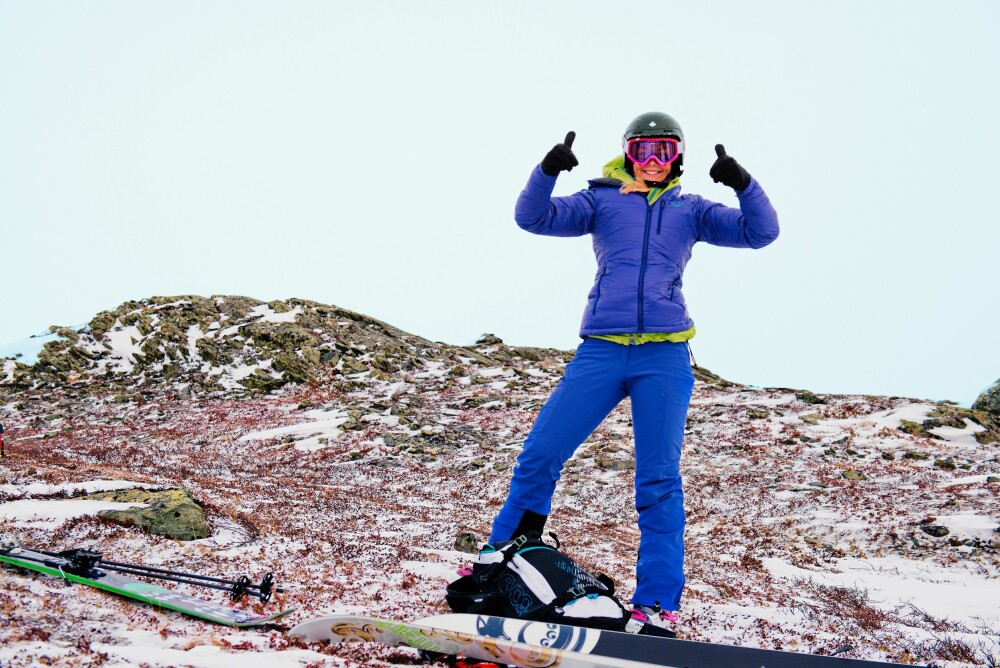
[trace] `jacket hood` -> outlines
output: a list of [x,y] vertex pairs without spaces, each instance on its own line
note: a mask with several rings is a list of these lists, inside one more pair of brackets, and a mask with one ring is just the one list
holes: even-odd
[[[625,159],[623,155],[618,155],[603,166],[602,175],[606,179],[612,179],[624,183],[632,183],[636,179],[626,171],[624,164]],[[665,188],[652,188],[647,196],[650,203],[655,202],[662,194],[680,186],[680,178],[678,177],[668,183]]]

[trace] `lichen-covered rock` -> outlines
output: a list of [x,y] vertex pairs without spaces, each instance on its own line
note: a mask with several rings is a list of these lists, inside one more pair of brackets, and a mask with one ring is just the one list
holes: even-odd
[[825,400],[809,390],[802,390],[795,394],[796,398],[799,400],[809,404],[827,404],[826,400]]
[[208,537],[209,533],[201,507],[195,502],[188,491],[181,489],[173,489],[158,491],[139,489],[133,489],[94,494],[81,498],[128,503],[137,503],[150,504],[146,507],[123,510],[103,511],[100,515],[126,526],[136,526],[149,533],[165,536],[179,540],[190,540]]
[[271,367],[284,375],[282,379],[286,382],[304,383],[312,378],[311,366],[306,359],[289,352],[282,352],[275,357]]
[[993,385],[977,397],[972,406],[973,411],[982,411],[988,413],[996,418],[1000,418],[1000,378]]
[[100,338],[110,330],[114,326],[115,318],[109,311],[103,311],[93,318],[89,324],[92,332],[95,337]]
[[482,541],[474,533],[468,532],[461,532],[456,538],[454,545],[454,550],[471,554],[478,554]]
[[286,379],[273,377],[262,369],[256,369],[253,374],[243,379],[243,384],[246,388],[263,392],[269,392],[280,388],[288,382]]

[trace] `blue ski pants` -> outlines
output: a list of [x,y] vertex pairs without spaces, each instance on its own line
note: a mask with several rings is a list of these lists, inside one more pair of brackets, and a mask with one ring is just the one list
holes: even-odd
[[685,524],[682,484],[679,467],[684,429],[694,380],[687,343],[655,342],[628,346],[600,339],[586,338],[538,415],[518,457],[506,502],[494,521],[490,541],[509,540],[527,510],[545,517],[550,513],[552,497],[564,463],[625,397],[631,397],[635,448],[635,505],[639,515],[640,543],[636,572],[637,586],[632,601],[636,605],[652,605],[657,602],[666,610],[678,610],[684,582],[683,565],[684,550],[683,533]]

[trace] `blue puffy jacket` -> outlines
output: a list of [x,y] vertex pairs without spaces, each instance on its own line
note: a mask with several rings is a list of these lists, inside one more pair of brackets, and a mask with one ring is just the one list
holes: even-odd
[[557,177],[547,176],[538,166],[534,169],[515,206],[515,219],[519,227],[533,233],[552,236],[592,236],[598,269],[582,320],[580,335],[682,332],[693,328],[681,290],[683,273],[695,243],[701,241],[720,246],[739,248],[762,248],[776,239],[779,232],[777,216],[760,184],[755,180],[737,194],[741,208],[730,208],[695,195],[682,195],[678,184],[650,202],[643,193],[620,194],[621,181],[608,178],[589,181],[589,188],[568,197],[551,197]]

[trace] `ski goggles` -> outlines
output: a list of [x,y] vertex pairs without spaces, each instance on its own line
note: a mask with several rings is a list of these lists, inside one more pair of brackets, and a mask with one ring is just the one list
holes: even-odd
[[677,139],[661,137],[653,138],[636,137],[625,141],[625,153],[636,164],[643,166],[651,161],[655,161],[662,165],[671,164],[683,151],[683,142]]

